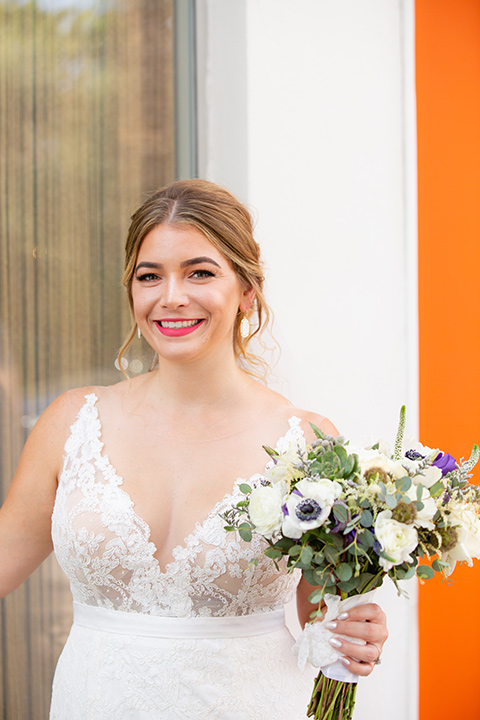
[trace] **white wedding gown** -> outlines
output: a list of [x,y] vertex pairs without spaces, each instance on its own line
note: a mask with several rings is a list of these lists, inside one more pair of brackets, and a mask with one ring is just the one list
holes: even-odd
[[[122,481],[104,453],[95,394],[89,394],[78,415],[65,446],[65,456],[52,519],[52,533],[57,559],[69,579],[74,600],[74,624],[58,663],[54,679],[50,720],[306,720],[306,709],[313,685],[311,672],[300,673],[291,650],[292,637],[284,625],[283,605],[294,597],[299,573],[288,574],[262,555],[263,541],[257,537],[247,544],[234,533],[226,533],[220,514],[243,496],[237,486],[214,507],[209,515],[173,552],[173,561],[162,571],[155,556],[156,548],[149,540],[150,528],[136,513],[129,495],[122,488]],[[303,433],[295,417],[286,436],[279,441],[278,450]]]

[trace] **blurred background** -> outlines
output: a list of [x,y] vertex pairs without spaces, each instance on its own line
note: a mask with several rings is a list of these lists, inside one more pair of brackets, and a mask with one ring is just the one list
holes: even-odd
[[[120,381],[115,355],[129,326],[129,310],[120,285],[124,242],[131,214],[151,190],[181,177],[205,177],[226,186],[251,208],[264,253],[269,301],[275,311],[274,335],[282,347],[281,355],[272,354],[271,384],[298,404],[330,416],[343,433],[357,440],[380,436],[393,440],[400,406],[407,403],[408,429],[425,443],[462,458],[480,438],[479,316],[480,206],[480,4],[479,0],[187,0],[0,0],[0,480],[3,499],[30,428],[49,402],[67,387]],[[418,589],[414,581],[407,585],[408,601],[383,588],[378,599],[387,610],[391,635],[381,667],[360,688],[355,720],[424,720],[480,717],[480,699],[476,690],[476,650],[480,627],[475,611],[480,575],[478,568],[457,570],[450,587],[436,579]],[[47,720],[53,669],[71,623],[71,595],[52,557],[18,590],[0,603],[0,717],[4,720]],[[148,349],[138,340],[129,356],[130,372],[141,373],[149,367]]]

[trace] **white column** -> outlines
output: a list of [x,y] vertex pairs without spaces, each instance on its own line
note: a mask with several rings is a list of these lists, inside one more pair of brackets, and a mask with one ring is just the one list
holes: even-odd
[[[267,266],[267,295],[275,313],[274,333],[283,350],[273,377],[273,385],[298,405],[328,415],[345,435],[361,441],[371,434],[393,440],[400,406],[407,403],[409,431],[416,434],[418,410],[416,240],[416,187],[413,0],[202,0],[199,4],[203,43],[200,60],[201,132],[201,170],[207,178],[225,185],[250,205],[258,218],[257,233]],[[392,587],[378,593],[388,613],[391,636],[384,654],[385,662],[360,686],[356,719],[414,720],[417,716],[417,676],[416,585],[409,585],[410,601],[397,597]]]

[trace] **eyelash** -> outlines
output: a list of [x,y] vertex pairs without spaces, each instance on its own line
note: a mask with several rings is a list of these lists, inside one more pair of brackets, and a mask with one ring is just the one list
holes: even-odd
[[198,275],[202,278],[211,277],[215,277],[214,273],[208,270],[204,269],[198,269],[200,270],[195,270],[192,274],[192,276]]
[[[195,276],[199,279],[203,279],[211,277],[215,277],[215,273],[205,269],[199,269],[194,271],[191,275],[191,277],[195,277]],[[136,276],[136,280],[140,282],[149,282],[154,281],[159,279],[159,276],[154,273],[144,273],[144,274]]]

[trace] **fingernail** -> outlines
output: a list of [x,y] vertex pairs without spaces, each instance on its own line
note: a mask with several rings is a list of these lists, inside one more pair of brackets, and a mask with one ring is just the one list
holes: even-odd
[[332,638],[328,641],[336,648],[340,648],[342,645],[341,641],[336,638]]
[[345,657],[341,657],[340,660],[345,666],[349,666],[350,665],[350,661],[349,659]]
[[329,628],[328,629],[332,630],[336,629],[337,625],[337,622],[333,621],[326,623],[325,627]]
[[344,612],[338,616],[338,620],[346,620],[348,617],[348,613],[346,612]]

